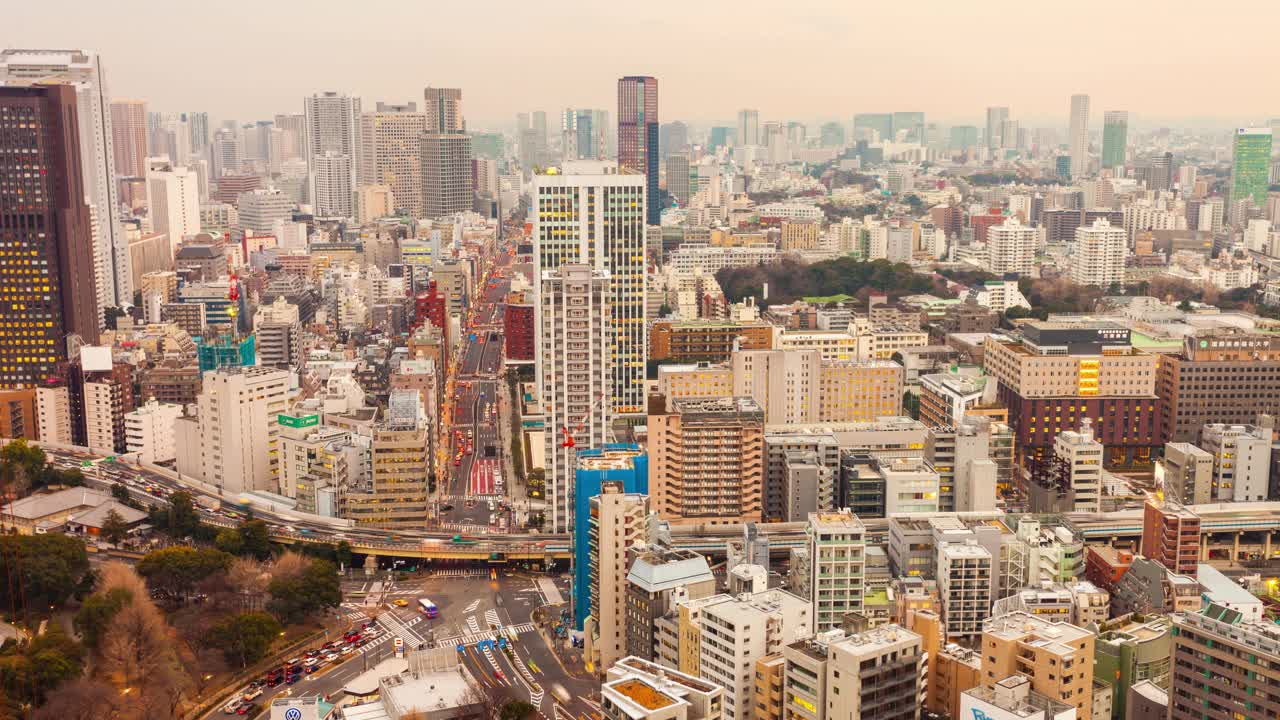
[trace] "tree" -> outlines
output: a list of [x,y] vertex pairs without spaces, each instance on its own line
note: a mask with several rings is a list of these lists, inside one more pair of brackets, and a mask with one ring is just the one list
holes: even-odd
[[86,678],[79,678],[64,684],[34,716],[35,720],[100,720],[117,717],[121,698],[119,693],[106,683]]
[[0,451],[0,477],[10,493],[16,496],[24,495],[29,488],[43,480],[42,476],[47,464],[47,458],[43,450],[37,446],[31,445],[23,437],[8,442]]
[[117,482],[112,485],[111,492],[114,500],[123,504],[129,502],[131,498],[128,487],[122,483]]
[[240,530],[233,528],[224,528],[219,531],[215,537],[214,544],[216,548],[231,555],[238,556],[243,553],[243,541]]
[[59,623],[49,623],[45,632],[24,643],[8,643],[0,653],[0,683],[8,696],[29,701],[36,705],[42,704],[49,693],[68,681],[81,675],[83,666],[83,647],[66,635]]
[[663,302],[658,311],[658,317],[661,318],[669,316],[673,311],[669,304]]
[[183,491],[177,491],[169,498],[168,527],[170,534],[177,538],[188,537],[194,534],[199,523],[199,519],[190,493]]
[[218,572],[224,571],[231,565],[232,557],[217,549],[198,549],[187,546],[174,546],[150,552],[137,563],[137,573],[147,580],[149,586],[163,590],[177,598],[186,599],[196,583]]
[[101,529],[102,535],[108,542],[114,545],[119,545],[128,537],[130,528],[128,524],[120,514],[114,509],[110,509],[105,518]]
[[119,611],[134,598],[129,589],[117,587],[93,595],[85,600],[74,619],[74,627],[89,649],[95,651],[99,648],[101,639]]
[[353,554],[351,544],[345,540],[340,540],[337,544],[335,550],[335,558],[341,568],[350,568]]
[[271,549],[269,533],[269,529],[265,521],[258,519],[249,519],[241,522],[238,528],[241,537],[242,547],[242,553],[254,557],[259,560],[265,560],[271,556]]
[[[0,538],[0,563],[9,582],[0,583],[0,607],[26,607],[31,608],[63,604],[76,590],[90,569],[84,543],[76,537],[58,534],[37,535],[7,535]],[[19,591],[23,594],[16,596],[10,594]]]
[[243,668],[263,658],[273,643],[280,635],[283,629],[279,622],[269,614],[258,612],[249,612],[233,616],[215,625],[206,637],[206,645],[222,652],[229,663]]
[[106,328],[110,330],[116,330],[118,319],[126,315],[126,312],[121,308],[117,306],[111,306],[104,309],[104,323]]
[[512,700],[502,705],[498,713],[499,720],[525,720],[533,715],[537,712],[537,708],[530,703],[520,700]]
[[236,558],[227,571],[227,580],[229,585],[241,598],[242,605],[249,609],[258,609],[263,595],[272,579],[261,562],[251,558]]
[[273,579],[268,587],[268,592],[271,597],[268,603],[268,609],[283,622],[290,624],[301,622],[311,615],[322,610],[338,606],[342,599],[340,580],[334,565],[327,560],[313,560],[300,575],[290,578]]

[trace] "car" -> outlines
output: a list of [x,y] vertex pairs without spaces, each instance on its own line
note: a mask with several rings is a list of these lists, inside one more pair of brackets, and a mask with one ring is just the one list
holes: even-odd
[[301,673],[297,674],[291,675],[286,676],[285,683],[291,685],[297,682],[301,679],[302,675]]
[[312,649],[305,652],[303,658],[313,658],[319,655],[320,651],[317,649]]
[[233,715],[237,713],[243,702],[240,698],[234,698],[223,707],[224,714]]
[[305,674],[309,674],[313,673],[319,669],[320,665],[310,665],[306,666],[304,670]]
[[285,665],[291,666],[296,665],[300,663],[300,659],[295,657],[285,661]]
[[404,608],[408,606],[408,601],[402,598],[398,598],[391,603],[396,607]]
[[256,686],[250,685],[242,696],[244,701],[250,701],[262,695],[264,691],[261,686]]
[[346,644],[341,649],[341,654],[345,656],[345,655],[349,655],[355,652],[355,646],[350,644]]
[[292,665],[288,668],[288,674],[295,674],[301,673],[303,669],[303,665],[299,662],[298,664]]
[[283,682],[283,676],[273,676],[268,679],[266,684],[268,688],[275,688]]
[[341,645],[341,643],[337,641],[328,641],[321,646],[321,650],[327,650]]
[[311,668],[319,664],[320,660],[318,657],[312,657],[305,660],[303,664],[305,668]]
[[455,467],[459,467],[461,463],[460,462],[460,458],[455,458],[454,463],[453,463]]
[[339,659],[340,655],[336,652],[330,652],[326,653],[322,658],[327,662],[331,663]]
[[248,716],[258,707],[253,703],[245,703],[238,708],[236,712],[237,715]]
[[451,504],[445,504],[440,507],[441,512],[448,512],[453,510],[454,506]]

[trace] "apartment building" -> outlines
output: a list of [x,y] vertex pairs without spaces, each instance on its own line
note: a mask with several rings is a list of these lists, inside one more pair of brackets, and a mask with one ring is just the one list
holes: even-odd
[[984,627],[981,640],[982,668],[982,687],[993,688],[999,681],[1014,675],[1024,676],[1029,682],[1031,690],[1051,699],[1075,708],[1077,719],[1088,720],[1092,717],[1093,695],[1095,634],[1089,630],[1076,627],[1065,622],[1048,621],[1025,612],[1015,612],[990,619]]
[[152,400],[124,415],[125,435],[128,453],[137,455],[137,461],[141,463],[166,463],[174,460],[176,456],[176,447],[174,433],[174,423],[182,413],[182,406],[165,404]]
[[1032,690],[1030,680],[1020,675],[1013,675],[998,681],[990,686],[972,688],[962,693],[958,717],[973,718],[989,718],[993,720],[1077,720],[1076,708],[1045,696]]
[[1280,627],[1271,622],[1245,621],[1239,613],[1212,603],[1200,613],[1185,613],[1174,616],[1172,671],[1168,699],[1170,720],[1187,720],[1280,717]]
[[652,471],[651,490],[655,509],[663,519],[675,523],[734,523],[762,520],[762,493],[764,473],[764,412],[751,397],[681,398],[668,401],[658,395],[650,398],[648,449]]
[[1161,502],[1149,500],[1144,504],[1141,552],[1147,559],[1159,563],[1172,572],[1193,577],[1196,575],[1200,554],[1200,542],[1201,524],[1199,517],[1183,507],[1172,502]]
[[995,571],[992,553],[975,539],[969,539],[962,542],[942,542],[937,545],[937,577],[943,632],[948,641],[972,639],[982,632],[983,621],[990,616],[995,585]]
[[1187,442],[1168,442],[1165,446],[1164,456],[1157,463],[1155,470],[1155,478],[1157,485],[1163,489],[1166,498],[1177,503],[1187,505],[1206,504],[1212,502],[1213,484],[1214,456],[1197,446]]
[[1140,682],[1151,682],[1162,688],[1168,688],[1172,663],[1172,619],[1165,616],[1140,616],[1126,615],[1098,625],[1098,636],[1095,643],[1095,678],[1113,688],[1113,708],[1117,717],[1126,718],[1129,689]]
[[735,350],[766,350],[774,347],[774,326],[763,321],[741,322],[721,320],[696,320],[692,321],[660,321],[653,323],[650,333],[650,360],[668,360],[681,363],[710,362],[727,362]]
[[667,547],[663,545],[632,546],[628,556],[625,595],[625,626],[626,650],[629,655],[651,661],[658,657],[656,623],[673,611],[677,603],[687,600],[708,597],[715,594],[717,582],[704,557],[692,551]]
[[783,715],[786,720],[836,720],[842,718],[858,718],[862,720],[918,720],[926,695],[927,665],[920,636],[898,625],[889,625],[869,631],[849,634],[841,630],[833,630],[787,645],[782,652],[786,662],[786,702]]
[[289,383],[289,373],[277,369],[251,366],[223,368],[206,373],[203,378],[203,389],[197,400],[197,418],[179,420],[175,425],[178,473],[199,478],[227,492],[234,493],[256,491],[279,492],[278,445],[278,415],[285,412]]
[[723,688],[690,675],[657,665],[642,658],[629,656],[619,660],[607,671],[602,692],[601,710],[612,720],[721,720],[723,713]]
[[754,720],[754,664],[762,657],[779,652],[786,646],[812,633],[810,606],[807,600],[781,590],[768,590],[761,593],[736,597],[716,596],[700,608],[699,676],[724,688],[724,720]]
[[415,390],[392,390],[387,416],[373,426],[371,445],[371,484],[367,492],[348,492],[346,498],[347,516],[358,525],[364,524],[379,528],[420,527],[426,522],[428,499],[428,477],[432,459],[429,454],[428,434],[419,393]]
[[1205,425],[1201,433],[1201,446],[1213,459],[1212,502],[1254,502],[1268,500],[1272,441],[1274,419],[1265,416],[1262,425],[1228,425],[1217,423]]
[[815,632],[821,633],[841,626],[846,613],[859,611],[863,608],[866,556],[865,527],[861,520],[847,509],[809,514],[806,530],[810,563],[809,584],[812,609],[810,614]]
[[624,492],[622,483],[607,481],[602,484],[601,494],[590,499],[590,518],[587,525],[588,543],[590,547],[588,577],[590,592],[589,614],[585,623],[586,653],[596,668],[606,670],[627,653],[627,563],[631,549],[646,540],[646,520],[649,514],[649,497],[642,494]]

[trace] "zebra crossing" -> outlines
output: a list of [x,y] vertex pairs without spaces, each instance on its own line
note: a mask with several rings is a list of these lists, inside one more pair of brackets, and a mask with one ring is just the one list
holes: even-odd
[[502,625],[495,609],[490,609],[485,611],[484,616],[487,627],[496,627]]
[[440,640],[435,643],[435,648],[451,648],[461,645],[471,645],[486,640],[492,640],[497,632],[501,632],[510,636],[514,634],[521,634],[534,631],[534,626],[531,622],[510,626],[502,628],[498,631],[476,632]]
[[353,623],[359,622],[368,618],[367,613],[363,610],[356,607],[345,604],[340,608],[340,613],[341,617],[348,622]]
[[484,569],[470,568],[442,568],[433,571],[433,576],[438,577],[488,577],[488,570]]
[[475,615],[469,615],[466,622],[469,630],[473,633],[480,633],[480,627]]

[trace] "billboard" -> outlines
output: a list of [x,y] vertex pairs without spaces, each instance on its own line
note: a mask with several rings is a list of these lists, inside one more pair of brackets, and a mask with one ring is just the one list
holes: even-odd
[[295,416],[284,414],[278,414],[278,421],[279,425],[292,428],[304,428],[319,425],[319,414],[311,414]]

